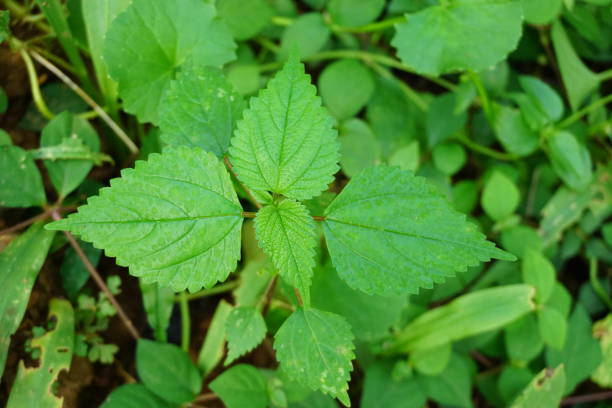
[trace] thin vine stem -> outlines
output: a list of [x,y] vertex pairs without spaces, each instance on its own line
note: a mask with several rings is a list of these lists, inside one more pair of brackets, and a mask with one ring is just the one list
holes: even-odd
[[53,209],[49,209],[44,212],[37,215],[21,222],[5,229],[0,230],[0,236],[7,235],[20,230],[27,227],[32,224],[38,221],[45,220],[49,218]]
[[30,89],[35,106],[42,116],[49,120],[53,119],[55,115],[51,112],[43,98],[38,81],[38,78],[34,64],[30,56],[25,49],[21,48],[19,51],[21,57],[25,64],[29,82],[30,86]]
[[[194,293],[188,294],[184,294],[188,301],[190,301],[202,298],[216,295],[229,292],[238,287],[241,281],[238,280],[234,280],[215,286],[211,288],[202,290]],[[174,299],[175,302],[179,302],[181,298],[181,295],[176,295]]]
[[612,310],[612,300],[605,290],[602,286],[598,278],[598,267],[597,258],[591,257],[589,260],[589,273],[590,281],[594,291],[599,297],[604,304],[606,304],[609,309]]
[[518,157],[514,155],[508,153],[504,153],[476,143],[464,136],[458,136],[456,139],[470,149],[481,154],[485,155],[498,160],[505,161],[513,161],[518,159]]
[[600,81],[603,82],[612,79],[612,69],[610,69],[605,71],[604,71],[597,74],[597,77],[598,75]]
[[584,116],[588,114],[598,108],[612,102],[612,94],[611,94],[597,100],[585,107],[577,111],[562,121],[558,124],[558,128],[565,128],[571,125],[575,122],[579,120]]
[[[364,25],[352,27],[333,24],[328,24],[328,26],[333,32],[340,33],[363,33],[380,31],[406,21],[406,16],[397,16],[388,19]],[[284,27],[292,25],[295,20],[294,19],[282,16],[276,16],[270,20],[273,24]]]
[[489,122],[493,121],[492,111],[491,104],[488,94],[478,74],[472,71],[468,71],[468,75],[471,80],[475,86],[480,99],[483,110]]
[[185,291],[181,291],[179,295],[179,301],[181,320],[181,346],[183,350],[188,354],[190,346],[191,326],[189,304],[189,300]]

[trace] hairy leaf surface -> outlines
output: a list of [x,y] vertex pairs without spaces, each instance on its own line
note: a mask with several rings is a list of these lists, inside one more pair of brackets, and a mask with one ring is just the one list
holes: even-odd
[[225,79],[218,68],[195,64],[193,61],[185,64],[175,80],[171,82],[168,89],[160,103],[160,127],[162,131],[162,140],[168,145],[175,145],[198,146],[220,157],[227,152],[235,125],[245,106],[242,96],[234,91],[232,87]]
[[353,352],[353,337],[350,326],[343,317],[332,313],[309,308],[299,308],[285,322],[278,331],[275,337],[274,347],[282,369],[293,379],[315,390],[319,390],[338,399],[346,406],[351,406],[347,392],[352,366],[351,361],[355,356]]
[[326,210],[325,214],[324,231],[331,258],[341,278],[354,288],[370,294],[389,295],[417,292],[420,287],[431,288],[434,282],[442,282],[446,278],[492,258],[515,260],[514,256],[499,249],[482,234],[447,202],[434,186],[421,177],[416,177],[410,172],[391,167],[380,166],[368,168],[353,178]]
[[253,190],[271,191],[299,200],[311,198],[322,192],[333,179],[333,174],[338,170],[339,148],[336,131],[332,129],[332,118],[321,105],[321,100],[316,95],[316,89],[310,82],[310,77],[304,73],[304,66],[298,61],[296,56],[292,56],[285,66],[251,102],[237,128],[230,149],[233,164],[240,179]]
[[146,282],[158,282],[179,291],[188,288],[191,292],[226,279],[229,273],[234,270],[240,256],[241,208],[227,171],[215,156],[200,149],[181,146],[168,149],[162,154],[150,154],[148,162],[138,161],[134,169],[122,170],[122,177],[111,181],[111,187],[100,190],[100,195],[89,199],[87,205],[80,207],[78,212],[65,219],[49,225],[49,229],[66,229],[80,235],[83,240],[94,243],[96,247],[103,248],[108,256],[116,257],[118,265],[129,266],[133,275],[143,277]]
[[263,247],[264,251],[272,260],[282,277],[286,279],[290,284],[298,288],[306,305],[310,305],[309,294],[314,265],[314,250],[317,243],[316,238],[314,223],[307,210],[301,203],[291,200],[284,201],[266,206],[258,212],[255,221],[256,234],[259,244]]
[[225,364],[228,365],[237,358],[252,350],[261,343],[265,336],[266,332],[266,324],[260,311],[253,307],[239,307],[232,310],[227,317],[225,328],[229,349]]

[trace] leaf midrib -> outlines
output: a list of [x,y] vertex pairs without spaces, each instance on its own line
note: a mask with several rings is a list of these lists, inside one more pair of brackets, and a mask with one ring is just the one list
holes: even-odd
[[116,220],[98,221],[90,221],[70,222],[70,225],[87,225],[94,224],[98,225],[111,224],[127,224],[150,223],[175,222],[193,221],[197,221],[203,219],[217,218],[234,217],[241,217],[241,213],[236,213],[234,214],[229,214],[211,215],[188,217],[167,218],[153,219],[122,220],[114,221]]

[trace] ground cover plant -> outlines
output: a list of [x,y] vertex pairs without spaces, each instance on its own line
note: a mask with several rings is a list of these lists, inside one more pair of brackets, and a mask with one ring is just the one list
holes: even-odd
[[184,407],[277,408],[357,406],[366,408],[477,407],[608,407],[612,402],[612,114],[612,0],[0,0],[0,34],[0,405],[10,407]]

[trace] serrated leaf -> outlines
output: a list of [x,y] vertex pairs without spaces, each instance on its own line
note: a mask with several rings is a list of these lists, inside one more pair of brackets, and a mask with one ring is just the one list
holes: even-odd
[[482,234],[448,203],[432,184],[420,177],[416,177],[410,172],[386,166],[379,166],[366,169],[356,177],[352,179],[325,211],[324,231],[331,258],[340,276],[352,287],[370,294],[388,295],[414,293],[421,287],[432,288],[434,282],[441,282],[446,278],[492,258],[515,260],[514,256],[499,249]]
[[255,221],[255,227],[257,240],[264,251],[272,260],[282,277],[293,286],[298,288],[306,306],[310,305],[310,286],[315,263],[314,258],[314,250],[317,243],[316,238],[314,222],[304,205],[298,202],[286,199],[280,202],[269,205],[258,211]]
[[0,377],[2,376],[12,335],[17,331],[26,310],[33,285],[46,257],[54,237],[56,233],[43,230],[43,223],[35,223],[27,231],[12,241],[0,254]]
[[233,59],[235,46],[229,31],[219,19],[215,18],[214,6],[200,0],[134,0],[127,9],[113,20],[106,35],[103,54],[110,75],[118,84],[119,94],[124,102],[124,108],[127,112],[135,114],[141,122],[159,122],[158,109],[160,100],[174,75],[176,68],[189,58],[201,65],[219,66]]
[[304,67],[294,55],[268,84],[267,88],[261,91],[257,97],[251,99],[249,108],[243,113],[243,119],[239,122],[230,148],[231,160],[240,179],[249,187],[254,190],[270,191],[300,200],[311,198],[322,192],[333,179],[333,174],[338,170],[339,148],[336,132],[332,127],[333,120],[321,105],[321,100],[316,95],[316,89],[310,82],[310,77],[304,73]]
[[20,207],[41,206],[45,204],[46,198],[41,176],[31,156],[24,150],[17,146],[7,145],[0,145],[0,207]]
[[54,329],[46,332],[43,336],[32,339],[31,346],[40,350],[40,356],[37,367],[26,367],[23,359],[19,364],[18,371],[6,407],[11,408],[20,408],[33,405],[35,400],[35,406],[41,408],[61,408],[64,404],[64,398],[56,396],[53,390],[53,386],[56,382],[61,371],[69,371],[74,345],[74,314],[70,302],[62,299],[51,299],[49,306],[49,320],[53,319],[55,323]]
[[[95,130],[85,119],[67,112],[63,112],[52,119],[45,127],[42,132],[40,144],[42,148],[54,147],[62,144],[66,144],[66,139],[78,141],[92,152],[99,152],[100,148],[100,142],[97,134]],[[43,162],[49,173],[49,176],[60,197],[65,197],[80,185],[87,175],[93,166],[92,160],[79,160],[75,159],[67,160],[54,160],[48,159]]]
[[221,71],[217,68],[196,64],[193,60],[184,65],[175,80],[171,82],[160,103],[160,127],[162,131],[162,141],[168,145],[175,145],[198,146],[221,157],[227,152],[236,122],[241,116],[242,112],[246,105],[242,96],[234,91],[232,87],[225,79]]
[[256,307],[239,307],[233,309],[226,318],[225,329],[229,351],[224,365],[228,365],[236,359],[252,350],[261,343],[265,337],[267,328],[261,312]]
[[278,331],[275,337],[274,347],[282,369],[293,379],[315,390],[319,390],[338,399],[346,406],[350,406],[350,402],[347,392],[352,366],[351,362],[355,357],[354,352],[353,337],[350,326],[343,317],[327,312],[309,308],[305,309],[299,307],[284,323]]
[[268,389],[266,379],[262,373],[252,366],[244,364],[239,364],[222,373],[210,383],[210,387],[221,399],[228,408],[241,408],[245,407],[254,408],[264,408],[268,406]]
[[242,219],[242,211],[228,173],[221,162],[211,153],[207,153],[200,149],[181,146],[168,149],[162,154],[151,154],[148,161],[137,161],[135,168],[122,171],[122,177],[111,181],[111,187],[101,189],[99,196],[89,198],[87,204],[65,219],[48,225],[47,229],[68,229],[99,248],[103,248],[108,256],[116,257],[119,265],[130,267],[130,273],[143,278],[147,282],[158,282],[163,285],[170,286],[176,291],[187,289],[194,291],[204,287],[211,287],[219,281],[225,280],[230,272],[234,270],[240,255],[240,238]]
[[[407,16],[407,21],[396,25],[396,34],[392,41],[392,45],[397,48],[400,59],[418,72],[435,75],[461,70],[470,69],[478,71],[492,66],[501,60],[517,46],[522,32],[522,9],[521,2],[516,0],[455,0],[451,2],[444,2],[438,6],[433,6],[421,11]],[[495,32],[496,36],[491,36],[490,32]]]

